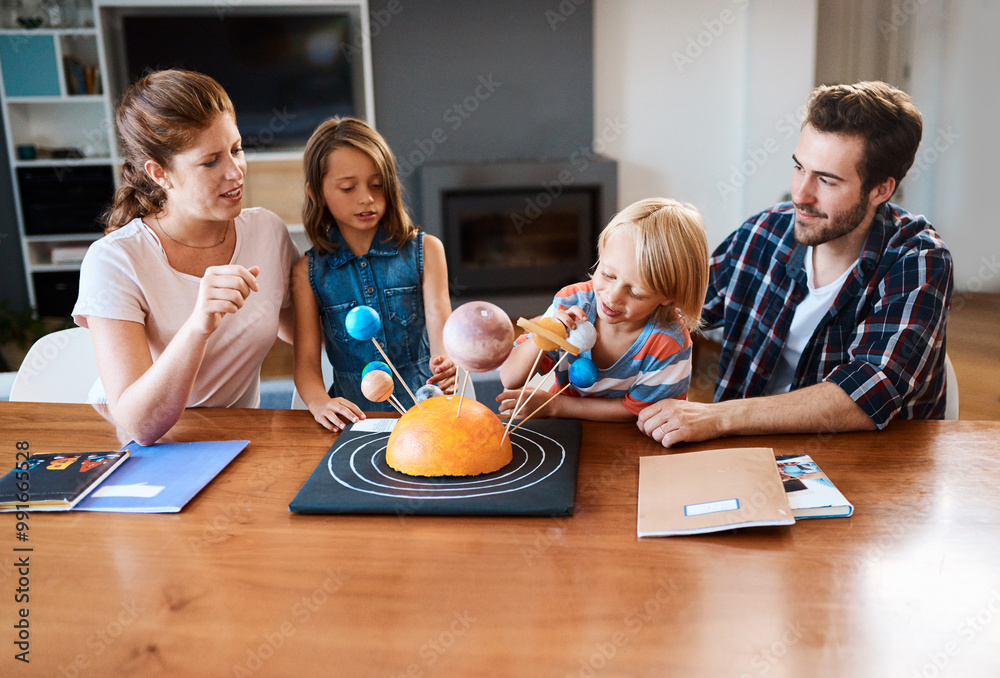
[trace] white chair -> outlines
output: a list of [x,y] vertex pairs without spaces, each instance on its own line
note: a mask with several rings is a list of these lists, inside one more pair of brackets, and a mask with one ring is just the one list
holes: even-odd
[[957,379],[955,371],[947,353],[945,357],[946,381],[946,408],[944,416],[944,420],[959,420],[959,392]]
[[67,403],[85,403],[90,389],[99,378],[89,330],[78,327],[51,333],[42,337],[29,349],[11,386],[9,401]]

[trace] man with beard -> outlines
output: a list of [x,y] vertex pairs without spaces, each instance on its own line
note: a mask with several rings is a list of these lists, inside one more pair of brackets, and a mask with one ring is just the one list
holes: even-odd
[[726,435],[864,430],[882,429],[892,418],[941,419],[945,409],[945,328],[953,288],[952,257],[936,231],[922,216],[915,216],[888,202],[913,162],[921,138],[922,118],[907,94],[879,81],[818,88],[811,94],[800,138],[792,158],[791,202],[781,203],[749,219],[714,252],[703,316],[708,327],[723,326],[723,345],[713,404],[665,400],[644,409],[637,426],[666,447],[682,441],[706,440]]

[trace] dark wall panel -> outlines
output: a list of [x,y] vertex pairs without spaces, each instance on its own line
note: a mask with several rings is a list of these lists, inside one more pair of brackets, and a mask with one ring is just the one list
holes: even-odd
[[377,125],[398,158],[411,205],[416,197],[415,182],[420,166],[429,162],[565,158],[593,141],[593,12],[590,0],[557,2],[464,0],[373,0],[370,4],[376,116]]

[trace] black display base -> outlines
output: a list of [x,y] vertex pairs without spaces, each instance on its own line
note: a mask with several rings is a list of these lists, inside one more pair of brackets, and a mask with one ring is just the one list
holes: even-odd
[[580,423],[574,420],[531,420],[512,434],[513,461],[494,473],[462,477],[417,477],[399,473],[388,466],[384,455],[390,432],[357,430],[353,425],[345,429],[289,505],[290,511],[299,513],[332,514],[561,516],[573,514],[579,451]]

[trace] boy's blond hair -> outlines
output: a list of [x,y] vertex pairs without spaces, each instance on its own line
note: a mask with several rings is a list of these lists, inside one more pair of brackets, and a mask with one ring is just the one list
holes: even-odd
[[673,304],[658,307],[652,317],[659,325],[666,325],[673,321],[672,309],[677,308],[687,329],[692,330],[699,328],[708,282],[709,253],[703,218],[693,205],[663,198],[649,198],[630,205],[617,214],[601,233],[598,242],[598,256],[602,253],[611,234],[627,229],[634,236],[637,273],[640,282],[651,291],[673,300]]

